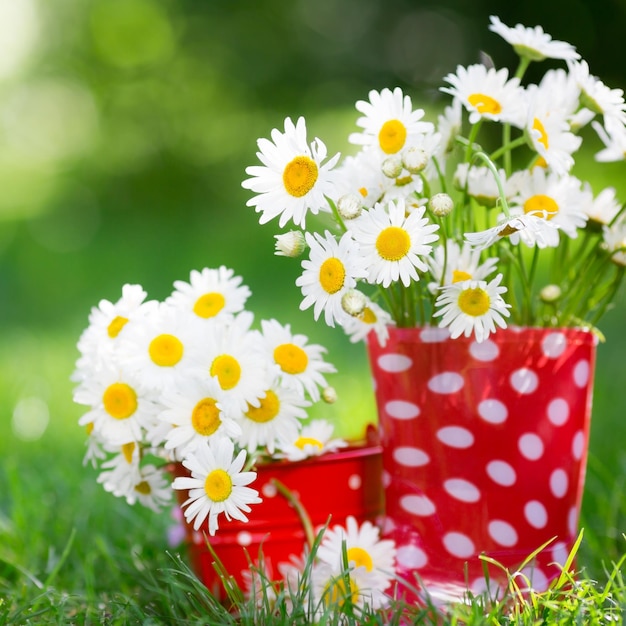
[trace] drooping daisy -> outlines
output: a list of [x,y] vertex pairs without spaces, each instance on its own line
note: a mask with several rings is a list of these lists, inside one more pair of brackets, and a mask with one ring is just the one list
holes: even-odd
[[221,266],[216,269],[205,268],[201,271],[191,270],[189,283],[182,281],[174,281],[175,291],[165,300],[172,307],[191,312],[201,320],[212,320],[224,318],[229,318],[243,310],[247,299],[251,293],[248,287],[242,284],[242,278],[234,275],[234,270]]
[[236,519],[247,523],[246,513],[250,512],[250,504],[257,504],[262,501],[258,496],[258,491],[247,486],[256,479],[256,472],[242,472],[247,453],[242,449],[234,459],[234,443],[228,438],[217,438],[208,441],[207,445],[200,446],[195,452],[188,455],[182,463],[191,473],[191,477],[176,477],[172,488],[180,490],[189,490],[189,497],[182,505],[187,523],[193,522],[193,528],[197,531],[208,517],[208,531],[213,536],[218,528],[218,516],[223,513],[228,520]]
[[595,154],[595,160],[599,162],[607,162],[622,161],[626,159],[626,125],[615,120],[608,120],[604,126],[596,122],[592,122],[592,126],[606,147]]
[[441,319],[438,327],[449,328],[451,338],[454,339],[462,335],[469,337],[473,332],[478,343],[486,339],[490,333],[496,332],[496,325],[502,328],[506,328],[504,317],[508,317],[510,305],[505,302],[501,295],[507,291],[506,287],[500,285],[503,274],[499,274],[488,283],[484,281],[469,280],[442,287],[441,292],[434,305],[439,309],[433,314]]
[[389,155],[396,154],[412,144],[413,139],[418,135],[433,132],[433,125],[429,122],[420,121],[425,114],[423,109],[413,110],[410,96],[404,94],[400,88],[396,87],[392,92],[388,87],[379,92],[374,90],[369,91],[369,101],[358,101],[355,106],[357,110],[363,114],[355,123],[364,130],[357,133],[353,133],[348,137],[351,143],[367,146],[373,146],[384,154]]
[[246,173],[252,177],[244,180],[242,186],[257,194],[247,202],[247,206],[254,206],[256,211],[261,214],[260,223],[264,224],[277,217],[281,228],[290,220],[304,229],[307,212],[315,213],[331,210],[324,196],[335,197],[332,170],[341,155],[337,154],[324,164],[327,154],[326,146],[322,141],[316,138],[309,146],[307,142],[306,122],[301,116],[294,125],[290,118],[285,119],[284,133],[276,129],[272,130],[271,135],[272,140],[259,139],[257,156],[263,165],[246,167]]
[[323,310],[326,324],[334,328],[335,322],[342,325],[348,315],[342,310],[341,299],[346,291],[355,287],[357,279],[367,277],[367,271],[361,258],[358,254],[358,249],[349,232],[344,233],[338,243],[330,232],[325,231],[324,235],[306,233],[306,239],[310,249],[309,259],[302,262],[303,274],[296,279],[296,285],[301,288],[304,298],[300,305],[301,311],[314,306],[314,317],[317,321]]
[[521,186],[519,194],[511,199],[511,215],[517,214],[515,208],[519,207],[525,214],[538,214],[545,212],[546,218],[572,239],[578,236],[578,229],[584,228],[587,220],[587,215],[584,210],[585,196],[581,183],[577,178],[567,175],[560,176],[554,173],[547,173],[543,168],[535,167],[532,171],[527,173],[526,184]]
[[246,448],[251,454],[261,447],[265,447],[271,455],[277,448],[296,438],[300,428],[300,420],[307,418],[306,409],[311,403],[298,391],[274,384],[266,389],[255,405],[249,405],[240,422],[242,431],[238,439],[239,445]]
[[405,201],[401,199],[396,202],[390,202],[385,205],[378,204],[372,209],[358,218],[351,226],[352,235],[359,247],[359,251],[368,269],[368,281],[387,287],[393,282],[400,280],[407,287],[411,282],[419,280],[418,270],[423,272],[428,269],[423,257],[427,256],[433,248],[429,244],[438,239],[438,235],[434,234],[438,229],[438,225],[429,223],[428,219],[424,217],[424,208],[417,209],[406,215]]
[[361,315],[356,317],[350,316],[345,322],[343,328],[351,343],[356,343],[365,339],[371,331],[376,333],[378,341],[381,346],[385,346],[389,336],[388,326],[393,324],[391,315],[374,302],[368,299]]
[[312,456],[318,456],[330,452],[334,452],[349,445],[343,440],[338,438],[333,439],[334,426],[329,422],[318,418],[303,426],[297,437],[287,444],[282,444],[280,452],[275,453],[277,457],[286,458],[291,461],[299,461]]
[[517,78],[509,78],[507,69],[488,68],[481,64],[475,64],[467,67],[458,66],[456,73],[449,73],[444,79],[451,86],[439,88],[444,92],[458,98],[469,113],[469,120],[472,125],[483,119],[508,123],[518,127],[523,127],[526,116],[527,105],[525,92]]
[[532,61],[539,61],[549,58],[554,59],[575,60],[581,57],[570,43],[551,39],[550,35],[544,32],[542,26],[528,27],[518,24],[514,27],[508,27],[496,16],[490,16],[490,23],[489,30],[495,32],[512,45],[517,54]]
[[163,440],[165,449],[174,451],[178,458],[183,458],[188,452],[192,452],[205,443],[209,438],[218,436],[237,437],[241,434],[241,428],[233,416],[223,410],[221,400],[223,392],[216,378],[208,376],[201,379],[191,378],[182,382],[179,386],[162,394],[160,401],[164,408],[159,415],[159,420],[169,426]]
[[360,526],[353,516],[348,516],[344,527],[336,524],[333,528],[328,528],[325,532],[317,553],[317,557],[330,565],[336,570],[342,568],[343,543],[345,547],[349,567],[354,569],[363,568],[369,572],[375,573],[379,578],[379,586],[382,591],[388,587],[395,572],[395,541],[380,538],[380,530],[369,521],[363,521]]
[[301,393],[307,392],[314,403],[320,399],[320,389],[328,385],[323,375],[336,372],[336,368],[331,364],[324,361],[324,354],[328,351],[323,346],[316,344],[309,344],[307,336],[300,334],[293,334],[289,324],[283,326],[277,320],[261,320],[261,332],[269,359],[273,360],[280,369],[280,380],[283,385],[293,387]]

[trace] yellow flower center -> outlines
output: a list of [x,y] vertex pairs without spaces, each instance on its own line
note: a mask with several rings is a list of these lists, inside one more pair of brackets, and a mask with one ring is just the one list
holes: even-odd
[[533,123],[532,129],[540,133],[540,137],[536,140],[543,145],[547,151],[549,147],[548,137],[544,127],[542,123],[538,118],[534,118]]
[[362,197],[367,197],[368,193],[368,192],[367,188],[363,187],[362,187],[358,190]]
[[377,320],[377,316],[375,314],[372,309],[366,306],[363,310],[362,315],[362,321],[367,324],[375,324]]
[[107,333],[110,338],[116,338],[124,326],[129,320],[127,318],[120,316],[116,316],[110,323],[107,328]]
[[87,423],[85,427],[87,435],[89,436],[92,434],[94,427],[94,426],[93,422]]
[[232,492],[233,486],[232,480],[228,472],[222,469],[215,469],[208,474],[206,478],[204,487],[207,497],[214,502],[222,502],[228,499],[228,498]]
[[486,94],[478,93],[468,95],[468,102],[481,114],[489,114],[496,115],[502,112],[502,105],[496,100]]
[[271,421],[278,415],[280,408],[280,401],[277,395],[272,390],[268,390],[264,398],[261,399],[259,407],[248,406],[248,410],[245,414],[248,419],[258,423],[265,423]]
[[324,449],[323,448],[323,443],[317,439],[310,437],[299,437],[294,443],[295,446],[301,450],[303,450],[306,445],[312,445],[316,447],[320,450]]
[[134,451],[136,446],[135,442],[129,442],[121,446],[121,450],[124,457],[128,464],[131,464]]
[[390,226],[380,232],[376,240],[376,249],[380,257],[387,261],[398,261],[406,256],[410,249],[411,241],[407,232],[402,228],[395,226]]
[[204,398],[197,403],[193,409],[191,419],[192,425],[196,432],[203,436],[209,436],[216,432],[221,423],[220,414],[220,410],[216,406],[216,400],[212,398]]
[[283,172],[283,183],[286,190],[291,196],[298,197],[303,197],[313,188],[318,178],[318,166],[309,156],[297,156],[287,164]]
[[232,355],[224,354],[215,358],[211,365],[210,374],[218,379],[220,386],[223,390],[229,390],[234,388],[239,382],[241,375],[241,367],[238,361]]
[[321,264],[319,272],[319,278],[321,286],[327,293],[332,294],[336,293],[341,290],[344,284],[346,273],[345,268],[341,260],[335,257],[330,257]]
[[136,485],[135,484],[134,490],[143,495],[149,495],[152,491],[151,487],[147,481],[141,481],[141,482]]
[[545,211],[547,214],[547,219],[551,219],[559,212],[559,207],[555,200],[549,196],[542,194],[537,194],[527,199],[524,205],[524,210],[526,214],[535,211]]
[[489,311],[490,305],[490,298],[487,292],[483,288],[477,287],[463,290],[459,296],[458,301],[458,305],[462,312],[468,315],[476,317],[482,316]]
[[353,547],[347,550],[347,558],[349,563],[354,561],[355,567],[364,566],[368,572],[373,569],[373,561],[369,553],[365,550],[359,547]]
[[193,311],[199,317],[207,319],[215,316],[222,310],[225,305],[225,297],[220,293],[215,292],[211,293],[207,293],[199,297],[194,304]]
[[456,283],[465,281],[466,280],[470,280],[472,277],[472,275],[464,271],[460,270],[454,270],[453,272],[452,279],[452,283]]
[[157,365],[163,367],[171,367],[177,364],[181,359],[184,351],[182,342],[176,337],[170,334],[160,334],[151,341],[148,349],[151,360]]
[[128,418],[137,410],[137,397],[134,389],[125,383],[114,383],[105,390],[103,396],[103,402],[104,408],[109,415],[114,418],[119,420]]
[[340,577],[330,581],[325,588],[323,597],[324,597],[327,606],[336,606],[340,608],[344,605],[345,601],[349,596],[354,604],[358,601],[359,594],[359,590],[353,578],[349,576],[349,582],[347,586],[344,577]]
[[400,151],[405,144],[407,135],[407,130],[404,124],[400,120],[394,119],[385,122],[380,129],[378,137],[380,147],[385,154],[394,154]]
[[306,370],[308,363],[308,357],[305,351],[298,346],[292,343],[285,343],[276,347],[274,351],[274,360],[284,372],[294,375],[302,373]]

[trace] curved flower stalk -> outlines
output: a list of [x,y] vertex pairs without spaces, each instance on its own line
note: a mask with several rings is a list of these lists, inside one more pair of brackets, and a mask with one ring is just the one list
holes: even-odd
[[[452,101],[433,122],[400,88],[369,92],[368,99],[356,102],[358,130],[348,136],[357,151],[333,163],[323,192],[307,210],[311,215],[328,212],[321,235],[276,203],[274,211],[281,228],[291,221],[305,232],[276,235],[280,244],[277,254],[288,256],[308,255],[298,241],[307,242],[311,257],[302,261],[303,274],[295,283],[303,292],[302,308],[313,307],[316,320],[323,315],[328,325],[341,325],[353,341],[364,338],[373,329],[384,342],[386,325],[411,326],[437,324],[473,334],[479,342],[508,322],[519,325],[562,326],[596,325],[619,291],[623,274],[624,207],[613,188],[594,187],[575,173],[578,154],[596,134],[605,147],[595,154],[598,163],[625,160],[626,106],[622,90],[605,86],[570,43],[554,39],[540,27],[508,26],[492,15],[489,29],[510,43],[520,60],[516,68],[463,65],[444,77],[441,89]],[[250,166],[244,188],[264,190],[247,203],[258,207],[276,175],[291,178],[290,160],[281,171],[271,174]],[[525,79],[529,65],[549,58],[563,65],[546,71],[536,84]],[[468,307],[465,300],[468,288],[489,294],[489,304]],[[290,158],[313,158],[306,142],[306,122],[298,119],[301,153]],[[497,277],[497,295],[490,290],[486,277],[493,272]],[[494,129],[500,129],[501,142],[493,144]],[[472,288],[460,287],[471,280]],[[369,303],[355,308],[356,301]]]

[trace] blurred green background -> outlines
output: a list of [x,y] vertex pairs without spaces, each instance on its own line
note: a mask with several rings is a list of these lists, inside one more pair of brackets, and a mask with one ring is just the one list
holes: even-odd
[[[258,317],[273,317],[329,347],[329,358],[341,371],[332,380],[341,400],[327,411],[337,422],[363,424],[374,416],[364,347],[351,345],[340,331],[314,323],[310,312],[299,313],[300,294],[294,285],[300,263],[273,256],[273,225],[259,226],[255,212],[244,205],[250,194],[241,188],[245,166],[255,163],[256,141],[288,117],[306,116],[310,135],[323,138],[331,154],[347,149],[346,138],[357,117],[353,104],[373,88],[401,86],[411,94],[415,104],[433,110],[442,105],[441,78],[458,65],[476,62],[482,49],[500,66],[516,63],[511,47],[488,29],[488,16],[495,13],[507,24],[541,25],[555,38],[573,43],[594,72],[612,87],[624,87],[626,3],[621,0],[526,2],[381,0],[0,0],[0,526],[12,517],[6,477],[34,476],[27,468],[81,482],[79,493],[92,494],[95,472],[81,469],[84,433],[76,424],[82,409],[72,403],[69,377],[76,357],[75,345],[91,307],[102,298],[117,300],[124,282],[140,283],[154,299],[168,296],[175,279],[187,279],[191,269],[227,265],[241,275],[254,293],[249,304]],[[623,324],[626,301],[623,294],[601,326],[609,341],[599,347],[587,507],[592,511],[597,485],[609,501],[605,518],[589,520],[598,536],[618,542],[624,505],[621,494],[626,472],[624,402],[626,335]],[[577,175],[591,179],[596,191],[610,183],[626,198],[624,162],[597,168],[591,154],[581,154]],[[60,501],[52,492],[44,507],[57,507]],[[597,546],[610,558],[607,541]],[[24,499],[30,487],[24,480]]]

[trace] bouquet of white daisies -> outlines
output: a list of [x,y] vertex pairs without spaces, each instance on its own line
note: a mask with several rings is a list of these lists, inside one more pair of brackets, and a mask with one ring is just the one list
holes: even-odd
[[[305,421],[309,407],[322,399],[333,401],[335,394],[324,377],[336,369],[324,359],[326,350],[274,319],[262,320],[259,328],[253,328],[254,315],[244,307],[251,291],[230,268],[192,270],[189,281],[175,281],[173,293],[163,301],[149,300],[141,285],[124,285],[120,299],[114,303],[103,299],[91,312],[88,326],[77,343],[80,355],[72,378],[77,383],[73,400],[89,409],[78,421],[89,433],[86,461],[101,469],[98,480],[108,492],[157,510],[172,501],[173,489],[189,491],[184,507],[186,520],[197,530],[207,518],[210,535],[216,531],[220,514],[246,522],[251,505],[260,502],[258,492],[250,486],[256,477],[255,466],[278,459],[298,460],[336,450],[348,444],[333,437],[333,426],[324,420]],[[167,464],[181,461],[190,475],[172,480]]]
[[[407,327],[434,324],[448,328],[452,337],[475,335],[480,342],[508,322],[525,326],[594,326],[614,300],[626,268],[626,222],[624,208],[613,187],[594,188],[576,175],[575,155],[585,142],[599,163],[626,159],[626,109],[622,89],[612,89],[591,74],[589,66],[569,43],[554,40],[540,28],[509,27],[492,15],[489,28],[512,45],[520,60],[515,72],[493,66],[491,59],[448,73],[441,88],[452,100],[433,124],[400,88],[369,92],[369,100],[356,102],[358,131],[348,137],[360,149],[340,162],[340,154],[328,157],[326,145],[319,139],[308,142],[305,119],[285,120],[284,131],[273,129],[270,139],[258,139],[260,165],[248,167],[244,187],[255,193],[247,203],[255,208],[262,224],[278,218],[279,228],[290,227],[276,237],[276,254],[294,257],[307,253],[297,285],[302,292],[301,310],[312,307],[316,320],[322,315],[328,325],[340,324],[355,342],[374,329],[383,343],[389,323]],[[536,84],[524,80],[529,65],[549,58],[563,66],[547,70]],[[315,215],[320,228],[312,232],[308,216]]]

